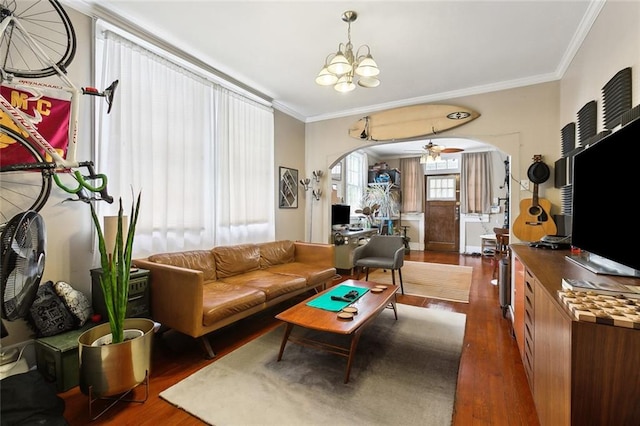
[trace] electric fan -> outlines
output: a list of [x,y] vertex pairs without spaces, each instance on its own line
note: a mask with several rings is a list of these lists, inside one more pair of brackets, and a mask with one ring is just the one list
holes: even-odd
[[25,317],[34,301],[36,296],[38,287],[44,270],[46,237],[44,222],[42,218],[37,212],[30,210],[13,217],[7,224],[0,237],[0,253],[2,257],[0,273],[0,280],[2,296],[1,307],[1,318],[12,321]]

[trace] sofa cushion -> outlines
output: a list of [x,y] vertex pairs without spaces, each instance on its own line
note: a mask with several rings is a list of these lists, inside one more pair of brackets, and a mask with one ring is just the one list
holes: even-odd
[[241,245],[215,247],[212,251],[215,259],[216,268],[216,272],[218,279],[224,278],[259,269],[260,263],[260,251],[257,245],[253,244],[240,244]]
[[203,288],[203,324],[205,327],[256,306],[263,304],[266,298],[264,293],[252,287],[240,286],[218,281],[207,283]]
[[295,260],[295,246],[293,242],[288,240],[281,241],[269,242],[258,244],[260,252],[260,267],[264,269],[274,265],[292,262]]
[[299,276],[305,279],[310,286],[320,285],[331,280],[336,274],[335,268],[321,265],[315,265],[298,262],[289,263],[273,266],[268,269],[269,272],[274,273],[293,276]]
[[156,263],[180,267],[188,269],[203,271],[203,281],[216,280],[216,275],[215,260],[213,255],[210,250],[195,250],[179,252],[156,254],[149,257],[148,260]]
[[245,286],[257,289],[265,293],[267,301],[271,300],[288,293],[303,289],[307,286],[306,279],[301,276],[274,274],[266,270],[258,270],[224,278],[223,281],[230,284]]

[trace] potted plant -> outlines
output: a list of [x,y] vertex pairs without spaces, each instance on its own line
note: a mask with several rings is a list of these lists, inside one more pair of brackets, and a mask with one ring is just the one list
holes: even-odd
[[[131,209],[130,222],[125,237],[122,225],[125,220],[121,198],[119,201],[118,224],[112,255],[108,253],[102,228],[94,207],[90,203],[92,220],[97,232],[101,264],[100,280],[109,322],[92,328],[83,333],[79,338],[80,376],[80,386],[83,393],[88,394],[91,398],[114,395],[129,391],[146,380],[149,374],[154,321],[142,318],[126,318],[133,243],[140,205],[140,193]],[[128,337],[128,330],[133,330],[133,335]]]
[[399,204],[397,192],[391,191],[391,190],[394,185],[390,183],[381,183],[379,184],[369,184],[364,193],[361,204],[363,206],[363,210],[368,207],[370,212],[369,217],[374,220],[386,220],[400,216],[399,215]]

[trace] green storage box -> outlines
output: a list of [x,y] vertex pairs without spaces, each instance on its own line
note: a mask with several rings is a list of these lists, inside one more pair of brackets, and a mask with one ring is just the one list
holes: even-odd
[[79,383],[79,367],[78,338],[85,331],[96,324],[89,323],[79,329],[63,333],[58,335],[36,339],[35,343],[36,361],[38,369],[48,381],[55,382],[56,386],[58,392],[64,392],[78,385]]

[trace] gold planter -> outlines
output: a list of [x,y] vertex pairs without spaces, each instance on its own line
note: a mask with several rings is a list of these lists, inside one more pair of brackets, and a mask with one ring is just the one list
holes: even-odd
[[148,319],[140,318],[127,318],[124,323],[124,329],[137,329],[143,332],[142,336],[116,344],[111,344],[100,346],[92,346],[93,342],[99,338],[111,333],[109,323],[99,325],[86,331],[78,337],[79,347],[80,390],[85,394],[100,397],[112,396],[126,392],[143,383],[150,372],[154,322]]

